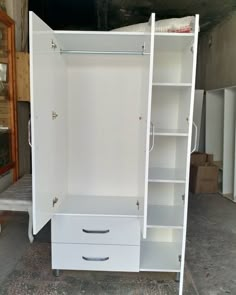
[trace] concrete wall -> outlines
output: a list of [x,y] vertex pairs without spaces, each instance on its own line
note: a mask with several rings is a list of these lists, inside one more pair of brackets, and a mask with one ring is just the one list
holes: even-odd
[[199,48],[197,74],[197,79],[196,83],[198,89],[206,89],[204,90],[215,89],[230,86],[236,85],[236,12],[229,17],[223,21],[218,25],[208,32],[200,34],[199,44]]
[[28,47],[28,0],[5,0],[6,9],[7,13],[15,22],[16,47],[16,51],[27,51]]

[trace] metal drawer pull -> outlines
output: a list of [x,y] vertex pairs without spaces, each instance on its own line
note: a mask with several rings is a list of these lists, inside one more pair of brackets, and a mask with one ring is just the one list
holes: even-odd
[[101,257],[103,258],[97,257],[88,257],[82,256],[83,259],[87,261],[105,261],[109,260],[109,257]]
[[90,234],[105,234],[110,232],[110,230],[90,230],[82,229],[83,232]]

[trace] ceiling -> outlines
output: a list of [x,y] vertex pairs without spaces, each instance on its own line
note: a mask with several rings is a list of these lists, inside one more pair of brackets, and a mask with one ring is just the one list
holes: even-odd
[[151,12],[156,12],[156,20],[165,18],[178,17],[189,15],[200,14],[200,19],[201,31],[205,31],[221,21],[232,13],[236,8],[236,0],[148,0],[64,0],[29,0],[29,9],[34,11],[54,29],[73,29],[108,30],[122,26],[143,22],[147,21]]

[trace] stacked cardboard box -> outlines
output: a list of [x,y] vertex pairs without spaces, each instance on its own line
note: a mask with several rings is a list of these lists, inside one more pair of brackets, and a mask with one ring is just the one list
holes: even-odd
[[200,153],[196,152],[191,155],[190,179],[190,183],[189,187],[191,192],[194,193],[217,193],[218,191],[218,173],[219,169],[217,165],[214,164],[213,159],[213,155],[204,153]]

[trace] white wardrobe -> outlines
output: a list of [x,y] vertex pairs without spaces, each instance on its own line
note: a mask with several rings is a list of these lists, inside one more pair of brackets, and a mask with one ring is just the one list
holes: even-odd
[[145,32],[95,32],[73,31],[53,31],[40,19],[34,13],[30,13],[31,122],[32,144],[33,194],[33,226],[35,235],[51,218],[52,222],[52,268],[56,270],[65,269],[84,270],[177,272],[180,276],[179,294],[182,294],[183,283],[188,197],[188,187],[195,80],[199,16],[195,16],[195,31],[191,33],[155,33],[155,14],[151,14],[149,30]]

